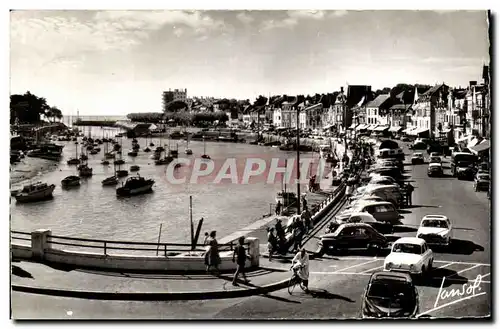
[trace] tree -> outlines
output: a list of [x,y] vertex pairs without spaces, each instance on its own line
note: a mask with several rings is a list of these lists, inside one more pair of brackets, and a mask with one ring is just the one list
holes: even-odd
[[[31,124],[39,122],[41,115],[45,115],[50,108],[45,98],[36,96],[28,91],[23,95],[15,94],[10,96],[10,112],[11,116],[10,121],[13,125],[17,120],[19,123],[29,123]],[[62,117],[61,111],[56,113]]]

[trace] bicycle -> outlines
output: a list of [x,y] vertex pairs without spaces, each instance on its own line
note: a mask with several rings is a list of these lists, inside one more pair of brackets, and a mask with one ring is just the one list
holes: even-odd
[[301,265],[295,268],[292,266],[293,267],[289,270],[293,270],[294,273],[293,274],[289,281],[288,287],[288,291],[291,296],[296,286],[299,285],[299,286],[305,293],[307,290],[307,288],[303,283],[302,279],[298,276],[297,271],[297,270],[302,268],[305,266]]

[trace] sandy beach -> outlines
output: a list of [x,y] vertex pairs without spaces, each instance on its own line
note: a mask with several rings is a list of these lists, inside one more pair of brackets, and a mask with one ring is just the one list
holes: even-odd
[[35,158],[26,157],[19,162],[10,166],[10,189],[16,189],[22,187],[23,183],[28,181],[47,172],[55,170],[58,166],[59,162]]

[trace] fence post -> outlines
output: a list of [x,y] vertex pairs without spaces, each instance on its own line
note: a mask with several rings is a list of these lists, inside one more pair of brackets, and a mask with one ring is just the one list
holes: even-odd
[[44,258],[44,253],[46,249],[50,248],[50,243],[47,238],[51,235],[51,230],[40,229],[32,232],[31,233],[31,242],[32,254],[35,259],[43,260]]
[[167,257],[167,244],[164,244],[164,256]]
[[104,255],[107,255],[107,242],[104,242]]

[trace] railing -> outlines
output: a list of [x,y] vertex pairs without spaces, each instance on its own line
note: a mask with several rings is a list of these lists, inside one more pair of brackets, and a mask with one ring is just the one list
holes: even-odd
[[[129,254],[139,252],[143,254],[146,252],[154,253],[157,255],[161,253],[166,257],[171,253],[206,252],[206,246],[202,244],[195,245],[193,249],[191,244],[173,243],[139,242],[111,240],[80,238],[55,235],[48,235],[48,241],[51,245],[58,246],[63,246],[77,249],[80,251],[87,249],[102,251],[103,255],[107,255],[109,251],[128,251],[122,254]],[[31,241],[31,233],[16,231],[11,231],[11,241],[19,240],[22,241]],[[218,245],[219,252],[233,251],[236,244],[233,242],[225,244]],[[246,243],[244,245],[248,248],[250,244]]]
[[[12,240],[17,241],[24,241],[20,243],[22,244],[26,244],[31,245],[31,233],[19,231],[11,230],[11,242]],[[27,240],[30,243],[26,243]]]

